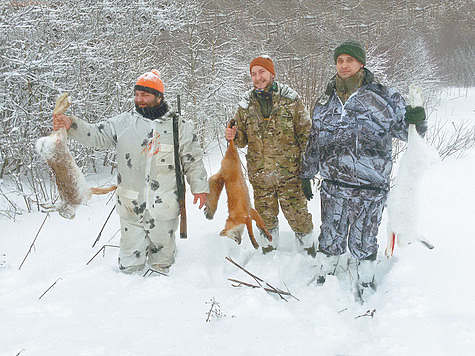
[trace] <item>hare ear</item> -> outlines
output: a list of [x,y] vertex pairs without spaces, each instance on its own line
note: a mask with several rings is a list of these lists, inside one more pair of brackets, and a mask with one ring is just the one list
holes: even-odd
[[423,96],[421,88],[414,84],[410,84],[409,87],[409,97],[410,103],[413,108],[416,107],[422,107],[423,105]]

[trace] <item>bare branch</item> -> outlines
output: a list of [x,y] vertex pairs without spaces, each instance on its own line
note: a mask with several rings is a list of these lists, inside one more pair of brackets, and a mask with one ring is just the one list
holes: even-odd
[[153,268],[149,268],[144,274],[143,277],[148,277],[155,273],[156,274],[157,274],[161,275],[169,277],[168,276],[168,274],[162,272],[154,269]]
[[363,314],[355,317],[355,319],[357,319],[363,317],[369,317],[373,318],[376,312],[376,309],[372,309],[374,310],[367,310],[366,313]]
[[121,246],[115,245],[106,244],[102,246],[94,255],[86,264],[87,266],[101,251],[103,252],[103,256],[105,255],[105,251],[106,247],[118,248]]
[[115,209],[115,204],[112,209],[108,215],[101,229],[92,246],[93,248],[99,240],[106,225],[112,214],[112,213]]
[[58,278],[45,292],[37,299],[41,299],[49,290],[55,286],[58,281],[62,279],[63,278]]
[[[233,279],[229,279],[229,280],[234,282],[243,284],[243,285],[255,288],[261,288],[268,292],[272,292],[278,294],[279,294],[280,298],[286,301],[288,301],[282,296],[285,295],[289,296],[297,300],[300,300],[294,296],[288,291],[286,292],[269,284],[259,277],[253,274],[237,263],[228,256],[224,258],[242,270],[249,275],[255,280],[258,285],[257,286],[247,283],[241,282],[237,280]],[[261,282],[266,284],[267,288],[262,285]]]
[[47,218],[49,217],[49,214],[46,214],[46,215],[35,237],[28,251],[19,267],[19,271],[20,270],[26,260],[32,249],[35,243],[37,238],[45,223]]

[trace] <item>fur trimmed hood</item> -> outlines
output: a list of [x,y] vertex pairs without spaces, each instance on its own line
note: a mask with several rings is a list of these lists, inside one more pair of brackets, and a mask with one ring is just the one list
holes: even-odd
[[[277,85],[277,91],[275,94],[292,100],[296,100],[298,97],[298,93],[287,85],[283,84],[285,85],[275,82]],[[254,91],[254,89],[253,89],[246,92],[241,100],[238,104],[241,108],[246,109],[249,107],[250,101]]]

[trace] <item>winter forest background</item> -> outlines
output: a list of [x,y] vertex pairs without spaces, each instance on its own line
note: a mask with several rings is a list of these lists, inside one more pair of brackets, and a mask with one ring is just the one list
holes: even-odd
[[[93,122],[133,109],[133,85],[140,74],[153,68],[160,70],[165,86],[165,97],[172,106],[176,106],[176,97],[180,95],[183,115],[194,122],[205,152],[210,143],[222,138],[224,124],[231,118],[242,93],[250,88],[248,64],[253,57],[262,54],[269,54],[275,62],[278,81],[289,84],[300,93],[309,110],[334,72],[332,52],[336,45],[348,38],[358,39],[367,49],[368,57],[367,67],[385,84],[395,87],[406,95],[409,83],[416,83],[422,87],[427,100],[426,107],[429,116],[439,100],[441,88],[451,86],[461,88],[475,87],[474,2],[470,0],[460,1],[422,0],[418,1],[306,0],[217,0],[135,1],[113,0],[100,2],[88,0],[14,0],[2,2],[0,9],[0,181],[8,181],[8,191],[0,184],[0,214],[12,218],[23,211],[37,210],[39,202],[53,199],[57,192],[47,177],[51,173],[35,152],[34,142],[51,131],[51,115],[55,99],[60,92],[67,91],[71,94],[73,103],[68,112]],[[426,138],[439,149],[440,156],[460,155],[475,143],[475,125],[470,122],[455,123],[451,135],[433,122]],[[80,167],[89,173],[115,169],[115,158],[113,152],[94,150],[70,143]],[[12,193],[23,197],[22,203],[8,198]]]

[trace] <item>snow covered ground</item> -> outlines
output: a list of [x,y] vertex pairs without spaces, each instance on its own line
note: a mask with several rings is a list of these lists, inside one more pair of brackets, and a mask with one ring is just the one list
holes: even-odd
[[[281,246],[279,250],[264,256],[254,251],[245,232],[241,248],[218,236],[227,214],[224,196],[221,200],[215,219],[208,222],[187,195],[189,239],[178,241],[176,261],[168,276],[125,275],[117,271],[117,249],[109,247],[88,265],[90,258],[105,244],[119,244],[118,219],[114,212],[96,247],[91,247],[113,205],[107,196],[95,197],[85,206],[79,207],[74,220],[68,221],[53,213],[46,220],[32,251],[19,271],[20,265],[45,217],[42,213],[24,214],[14,222],[1,217],[0,248],[0,355],[348,355],[470,355],[475,351],[475,276],[473,265],[473,252],[475,248],[475,149],[462,159],[449,158],[430,168],[423,180],[420,198],[420,230],[436,247],[431,251],[416,243],[403,249],[397,247],[392,260],[384,259],[386,240],[385,217],[380,232],[379,291],[369,302],[362,306],[354,302],[351,290],[353,266],[341,268],[338,276],[329,278],[322,288],[309,283],[315,275],[313,258],[297,253],[290,229],[281,215]],[[446,95],[437,111],[431,115],[431,120],[473,120],[475,92],[474,88],[467,91],[453,89]],[[232,286],[229,277],[255,284],[253,279],[224,259],[228,254],[248,270],[274,286],[289,291],[296,297],[285,301],[260,289]],[[216,172],[221,157],[218,149],[206,159],[208,172]],[[309,204],[315,225],[319,226],[319,201],[317,196]],[[213,300],[219,303],[206,322]],[[98,177],[89,176],[89,183],[94,186]]]

